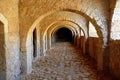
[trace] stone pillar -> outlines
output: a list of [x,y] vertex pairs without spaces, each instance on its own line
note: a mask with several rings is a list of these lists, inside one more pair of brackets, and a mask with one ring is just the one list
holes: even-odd
[[77,36],[77,46],[79,49],[80,45],[80,38],[81,37]]
[[[3,25],[8,25],[7,28],[9,28],[4,31],[8,30],[8,35],[7,35],[8,37],[6,45],[3,46],[6,48],[5,56],[6,54],[6,80],[15,80],[18,76],[20,73],[20,68],[21,64],[20,59],[20,40],[19,36],[20,38],[19,33],[19,22],[18,7],[18,1],[14,0],[1,0],[0,3],[0,12],[2,12],[7,20],[9,24],[5,23],[7,24],[5,24]],[[0,76],[2,76],[1,74]]]
[[51,37],[49,33],[47,35],[47,46],[48,44],[47,48],[50,49],[51,47]]
[[40,31],[39,26],[36,27],[37,37],[37,57],[41,56],[40,55]]

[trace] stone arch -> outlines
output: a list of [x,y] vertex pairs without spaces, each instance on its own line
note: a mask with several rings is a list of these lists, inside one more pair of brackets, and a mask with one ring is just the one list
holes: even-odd
[[[57,27],[59,28],[59,26],[66,26],[66,27],[71,26],[73,28],[74,28],[75,31],[73,31],[78,33],[76,34],[75,32],[75,36],[79,35],[80,37],[80,32],[79,31],[83,29],[79,27],[80,26],[75,23],[70,21],[66,21],[62,20],[64,21],[55,21],[57,22],[52,25],[50,26],[52,27],[48,27],[48,30],[46,28],[46,31],[48,31],[52,30],[50,31],[53,32],[54,28],[58,28]],[[49,31],[48,34],[48,35],[51,34]],[[48,43],[50,43],[49,41]],[[70,25],[70,23],[71,23],[71,24]],[[65,25],[63,25],[63,24],[64,24]],[[85,34],[85,33],[84,32],[84,34]]]
[[8,56],[8,22],[6,18],[0,13],[0,65],[1,63],[0,68],[0,76],[1,74],[0,80],[7,80],[8,74],[9,76],[8,71],[9,73],[8,66],[9,68],[8,64],[8,60],[7,62]]
[[[64,24],[70,25],[74,27],[76,30],[78,34],[79,37],[80,35],[80,29],[84,30],[86,30],[80,27],[82,26],[78,26],[80,25],[72,21],[68,20],[59,20],[61,21],[56,21],[50,24],[47,28],[48,29],[43,29],[45,30],[41,33],[45,33],[50,27],[51,29],[51,26],[57,25],[58,26]],[[87,32],[85,32],[86,38],[88,37]]]
[[[58,26],[63,26],[63,25],[56,25],[56,26],[52,26],[52,29],[48,29],[47,34],[48,35],[48,39],[50,39],[48,40],[48,48],[50,48],[51,47],[51,36],[52,36],[52,32],[53,32],[53,30],[55,30],[57,26],[59,28]],[[70,27],[71,25],[64,24],[65,27],[71,29],[72,32],[75,36],[77,33],[76,30],[73,27]],[[50,41],[49,40],[50,40]]]
[[[81,15],[87,19],[89,22],[90,20],[92,24],[93,23],[95,27],[95,30],[96,28],[98,35],[99,33],[100,38],[104,39],[103,40],[103,46],[105,46],[107,41],[107,35],[108,35],[106,31],[107,31],[107,29],[106,24],[104,28],[104,26],[99,26],[102,24],[97,22],[99,21],[96,21],[97,20],[93,18],[87,15],[87,14],[77,10],[68,9],[64,9],[62,10],[55,10],[48,12],[45,14],[39,17],[34,21],[32,25],[29,29],[26,35],[25,44],[27,45],[25,47],[26,51],[26,55],[30,52],[30,48],[28,47],[27,47],[29,43],[30,35],[36,26],[37,25],[43,20],[41,19],[43,19],[48,16],[54,13],[62,11],[70,12],[75,13],[79,15]],[[28,62],[31,62],[27,60],[27,64],[29,63],[30,64],[28,69],[26,66],[25,70],[30,71],[31,71],[31,66],[33,65]],[[29,58],[30,58],[30,56],[26,56]],[[26,64],[23,63],[23,65],[27,65]],[[98,20],[100,21],[102,20]]]

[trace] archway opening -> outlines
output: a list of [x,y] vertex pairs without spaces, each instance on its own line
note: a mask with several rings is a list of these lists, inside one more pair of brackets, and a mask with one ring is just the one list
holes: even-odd
[[33,34],[33,57],[35,58],[37,55],[37,49],[36,51],[37,47],[37,34],[36,29],[34,29]]
[[64,27],[59,29],[55,32],[54,37],[55,40],[53,41],[58,42],[72,42],[72,36],[73,38],[72,31],[67,28]]
[[0,77],[1,75],[0,80],[6,80],[6,64],[5,51],[5,40],[4,29],[4,25],[0,20]]

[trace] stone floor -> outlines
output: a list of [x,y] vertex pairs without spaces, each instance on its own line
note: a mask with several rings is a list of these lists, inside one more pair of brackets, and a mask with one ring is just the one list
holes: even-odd
[[95,67],[91,61],[80,53],[82,52],[76,48],[69,43],[65,42],[63,43],[58,43],[54,45],[51,49],[46,52],[46,56],[42,57],[41,57],[35,61],[33,63],[33,70],[31,74],[26,76],[22,76],[21,79],[22,80],[115,80],[110,77],[102,74],[98,74],[96,69],[95,68]]

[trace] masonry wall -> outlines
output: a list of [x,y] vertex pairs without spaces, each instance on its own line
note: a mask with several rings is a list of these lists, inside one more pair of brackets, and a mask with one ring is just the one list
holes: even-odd
[[109,50],[109,61],[110,63],[109,64],[110,72],[120,79],[120,0],[110,0],[111,2],[110,6],[111,10],[111,21],[110,25],[111,25],[110,35]]
[[110,61],[110,65],[109,63],[110,68],[110,72],[120,79],[120,40],[111,40],[110,43],[109,47],[109,51],[110,55],[109,53]]
[[18,9],[18,0],[0,0],[0,12],[8,21],[8,27],[7,25],[8,29],[8,33],[5,33],[5,36],[8,36],[8,41],[7,45],[4,45],[5,48],[7,52],[5,53],[6,59],[5,57],[6,61],[6,68],[7,74],[6,72],[7,79],[5,80],[14,80],[19,76],[20,72],[20,65],[21,67],[20,58],[20,46],[19,31],[19,20],[18,16],[19,18]]
[[102,69],[106,66],[103,65],[104,56],[103,58],[103,54],[102,50],[103,52],[102,45],[102,40],[101,42],[100,38],[94,37],[89,37],[88,40],[88,54],[96,61],[98,70],[104,70]]

